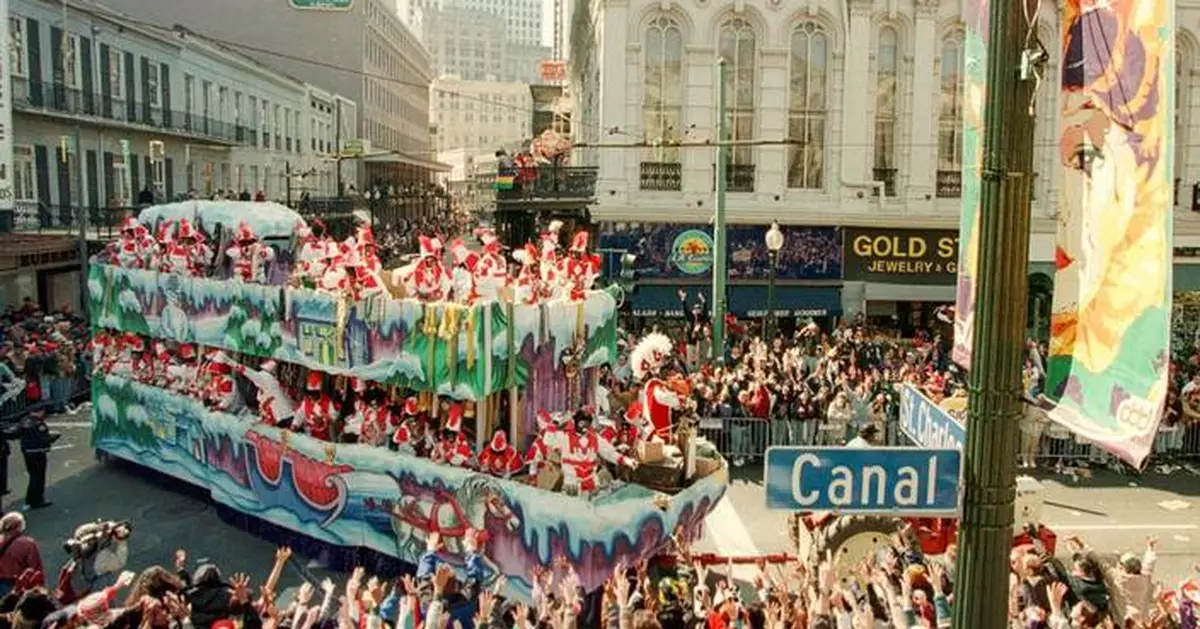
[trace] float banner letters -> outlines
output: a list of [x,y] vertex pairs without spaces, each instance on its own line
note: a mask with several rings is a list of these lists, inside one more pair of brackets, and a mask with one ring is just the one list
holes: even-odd
[[768,508],[793,511],[837,511],[843,513],[937,516],[955,514],[957,510],[961,452],[949,449],[810,447],[772,447],[767,450],[764,482]]
[[847,228],[844,235],[843,267],[845,281],[866,281],[895,284],[927,284],[950,285],[955,282],[958,262],[958,233],[952,230],[873,229]]
[[910,384],[904,384],[901,395],[900,422],[902,431],[918,446],[928,448],[944,448],[961,450],[966,442],[965,426]]

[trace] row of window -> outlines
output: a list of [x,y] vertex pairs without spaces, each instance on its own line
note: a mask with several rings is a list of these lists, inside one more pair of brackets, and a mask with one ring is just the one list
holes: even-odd
[[[143,55],[140,60],[141,112],[138,106],[138,68],[133,53],[72,33],[64,33],[57,27],[50,27],[50,65],[53,90],[43,93],[47,77],[42,76],[41,60],[43,53],[41,26],[36,19],[13,16],[9,19],[10,37],[10,63],[14,77],[28,81],[24,91],[32,103],[85,114],[125,119],[124,109],[128,110],[128,120],[149,123],[172,124],[170,65],[153,61]],[[236,129],[236,142],[279,151],[301,153],[301,110],[235,90],[184,74],[184,118],[172,121],[188,131],[217,136],[235,136],[228,130]],[[317,144],[330,145],[331,124],[315,128],[326,135],[315,139]]]

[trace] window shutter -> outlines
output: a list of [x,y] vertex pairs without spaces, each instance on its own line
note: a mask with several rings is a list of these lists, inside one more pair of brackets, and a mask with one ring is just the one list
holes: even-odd
[[112,72],[111,64],[109,59],[110,51],[110,47],[106,44],[101,44],[99,48],[100,91],[101,99],[101,115],[106,118],[113,117],[112,106],[111,80]]
[[[42,76],[40,36],[40,25],[36,19],[28,18],[26,25],[28,68],[28,76],[30,92],[30,103],[35,106],[40,107],[44,105],[44,89]],[[48,191],[48,186],[41,189]]]
[[140,184],[139,163],[137,155],[130,153],[130,162],[128,166],[130,174],[131,189],[132,197],[136,200],[142,188]]
[[[87,150],[85,158],[87,206],[91,208],[97,208],[102,207],[99,196],[98,166],[97,159],[97,154],[95,150]],[[93,220],[100,217],[96,216],[92,216]]]
[[50,193],[51,188],[50,183],[50,179],[49,156],[47,147],[42,145],[35,145],[35,164],[38,198],[39,203],[45,206],[47,210],[51,202]]
[[50,30],[52,91],[51,96],[51,107],[60,111],[66,108],[66,99],[62,61],[63,32],[59,27],[51,26]]
[[134,57],[132,53],[127,52],[124,54],[125,76],[125,90],[127,122],[137,122],[138,118],[137,103],[137,93],[135,88],[136,82]]
[[163,201],[170,202],[174,197],[173,164],[172,158],[166,158],[164,167],[165,173],[165,193],[166,197]]
[[83,112],[89,115],[96,114],[95,102],[91,40],[85,37],[79,37],[80,47],[79,53],[82,74],[81,83]]
[[160,63],[159,80],[161,93],[162,123],[164,127],[170,128],[172,124],[172,119],[170,89],[171,84],[170,79],[169,65],[166,63]]
[[143,56],[141,59],[141,67],[142,121],[145,124],[153,124],[151,102],[151,91],[149,77],[150,60]]
[[56,161],[58,192],[58,204],[60,208],[60,215],[67,215],[64,209],[69,208],[72,204],[71,177],[71,167],[74,165],[69,162],[69,155],[64,155],[63,146],[56,147]]

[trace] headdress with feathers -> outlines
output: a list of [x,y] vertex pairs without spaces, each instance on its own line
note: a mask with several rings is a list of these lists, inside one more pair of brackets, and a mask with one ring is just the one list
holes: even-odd
[[633,374],[636,378],[641,379],[654,368],[660,367],[672,353],[674,346],[669,337],[659,333],[649,333],[635,346],[630,355],[630,363]]

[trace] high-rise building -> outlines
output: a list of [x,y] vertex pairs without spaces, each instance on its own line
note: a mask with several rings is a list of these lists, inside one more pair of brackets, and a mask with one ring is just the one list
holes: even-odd
[[439,153],[463,148],[470,152],[491,154],[501,148],[512,150],[530,136],[532,97],[529,85],[522,83],[461,80],[455,77],[441,77],[434,82],[431,92],[431,116],[436,128],[435,143]]
[[540,0],[398,0],[397,13],[421,39],[433,58],[435,76],[449,75],[468,80],[510,82],[537,82],[539,62],[551,56],[551,50],[542,44],[541,32],[543,19]]
[[360,160],[360,181],[406,182],[431,180],[433,172],[445,169],[434,161],[429,126],[429,87],[434,75],[432,59],[415,34],[397,16],[395,0],[357,0],[342,10],[304,8],[305,2],[246,2],[242,0],[206,0],[202,2],[163,2],[159,0],[105,0],[105,5],[142,20],[168,26],[178,24],[224,42],[249,46],[236,48],[305,81],[339,94],[351,95],[357,102],[357,137],[367,140],[375,153]]

